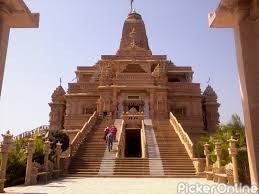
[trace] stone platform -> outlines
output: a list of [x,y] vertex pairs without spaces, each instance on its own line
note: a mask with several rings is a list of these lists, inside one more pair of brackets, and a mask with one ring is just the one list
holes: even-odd
[[155,178],[64,178],[45,185],[25,186],[20,186],[10,187],[5,189],[6,192],[12,194],[61,194],[108,194],[169,194],[177,194],[177,185],[182,182],[190,184],[189,185],[197,183],[204,185],[213,185],[214,183],[205,179],[199,178],[181,179],[175,178],[161,178],[163,179]]

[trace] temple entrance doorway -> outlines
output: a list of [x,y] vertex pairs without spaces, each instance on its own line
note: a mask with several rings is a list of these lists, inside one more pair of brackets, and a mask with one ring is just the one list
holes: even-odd
[[146,118],[150,118],[149,111],[150,107],[149,106],[149,96],[147,93],[143,92],[138,92],[133,93],[127,92],[120,92],[122,93],[118,94],[117,104],[118,104],[117,110],[118,114],[118,118],[121,118],[123,113],[128,112],[143,112],[145,117]]
[[141,158],[141,152],[142,154],[141,145],[141,130],[139,129],[126,129],[125,134],[125,157],[137,157]]

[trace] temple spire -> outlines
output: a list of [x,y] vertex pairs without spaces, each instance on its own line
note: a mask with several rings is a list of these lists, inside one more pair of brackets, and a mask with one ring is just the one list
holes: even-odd
[[147,36],[144,22],[142,19],[141,15],[136,12],[133,9],[133,12],[128,15],[124,23],[123,29],[122,32],[122,37],[120,43],[120,47],[118,51],[117,50],[117,55],[123,56],[121,55],[127,56],[132,55],[136,56],[137,55],[141,56],[146,55],[152,55],[151,51],[149,47],[148,40]]

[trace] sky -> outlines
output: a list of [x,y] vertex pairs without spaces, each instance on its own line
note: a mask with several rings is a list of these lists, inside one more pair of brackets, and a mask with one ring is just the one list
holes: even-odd
[[[80,0],[24,0],[33,12],[40,12],[40,27],[36,29],[11,29],[3,86],[0,102],[0,133],[9,130],[15,135],[27,130],[31,130],[41,125],[48,124],[49,114],[50,109],[48,104],[51,100],[51,94],[58,85],[61,76],[63,88],[67,89],[67,84],[75,78],[75,71],[77,66],[90,66],[95,64],[103,54],[115,54],[119,46],[123,24],[130,10],[129,0],[96,0],[92,1]],[[232,114],[236,113],[242,117],[242,110],[233,33],[232,29],[209,29],[208,24],[208,13],[215,10],[220,0],[211,0],[207,1],[201,0],[135,0],[134,6],[136,11],[141,14],[145,23],[150,47],[154,54],[165,54],[178,66],[191,66],[194,71],[194,82],[201,83],[202,92],[206,88],[208,79],[210,78],[210,84],[217,93],[220,106],[220,121],[224,123],[228,122]]]

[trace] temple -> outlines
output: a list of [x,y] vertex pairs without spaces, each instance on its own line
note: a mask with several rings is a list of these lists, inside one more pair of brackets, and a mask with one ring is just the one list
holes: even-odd
[[[170,125],[169,121],[170,113],[174,116],[189,136],[194,143],[202,134],[212,133],[216,130],[219,123],[219,118],[217,96],[210,84],[203,93],[199,83],[193,83],[193,71],[191,67],[187,66],[178,66],[168,59],[166,55],[154,55],[149,45],[148,39],[144,22],[141,15],[134,11],[127,16],[124,23],[121,40],[118,51],[115,55],[102,55],[100,60],[94,66],[78,66],[76,72],[76,83],[68,83],[68,89],[66,93],[61,85],[57,87],[52,96],[50,116],[50,130],[64,130],[73,142],[77,135],[95,112],[100,120],[104,118],[108,118],[109,122],[95,126],[102,132],[105,126],[114,122],[123,120],[125,132],[120,131],[119,137],[124,136],[122,156],[143,156],[149,159],[148,148],[152,142],[145,141],[148,131],[146,131],[144,140],[142,134],[134,131],[141,127],[141,122],[134,124],[126,115],[140,115],[143,117],[132,117],[131,119],[138,118],[144,121],[146,127],[149,123],[159,144],[159,134],[164,126],[164,136],[170,136]],[[169,144],[178,142],[173,139],[164,139]],[[141,141],[136,145],[130,145],[130,141]],[[127,147],[140,147],[133,150],[127,148]],[[118,144],[121,145],[121,139],[118,139]],[[127,133],[127,129],[135,129]],[[143,140],[147,148],[143,147]],[[121,128],[122,124],[117,126]],[[142,151],[146,149],[145,153]]]

